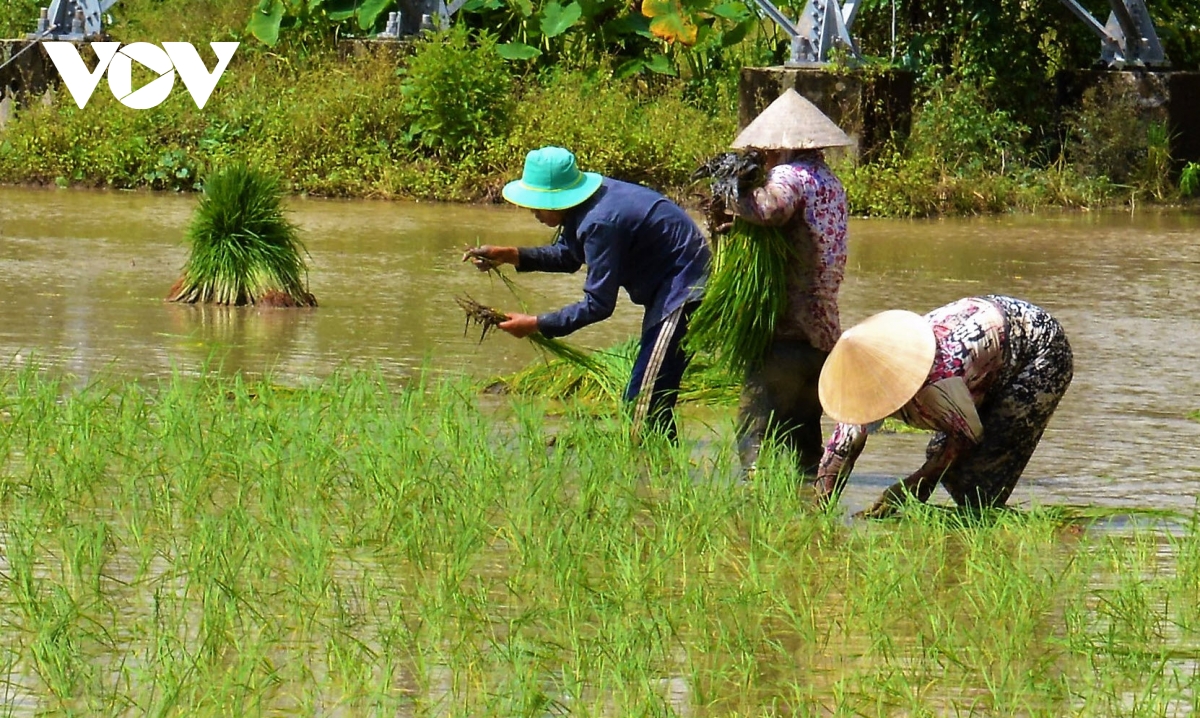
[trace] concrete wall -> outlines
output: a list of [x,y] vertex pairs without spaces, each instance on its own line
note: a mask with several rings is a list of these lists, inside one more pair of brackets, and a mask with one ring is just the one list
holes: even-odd
[[58,74],[39,42],[36,47],[28,48],[32,41],[24,40],[0,40],[0,65],[5,65],[12,58],[21,53],[14,62],[0,69],[0,94],[20,100],[25,96],[42,94],[54,83],[58,81]]
[[1102,91],[1109,97],[1123,96],[1134,109],[1134,116],[1128,118],[1128,123],[1153,122],[1165,124],[1171,137],[1171,155],[1177,170],[1188,162],[1200,162],[1200,72],[1147,71],[1149,70],[1098,70],[1064,71],[1056,76],[1059,108],[1067,113],[1081,105],[1085,92],[1091,89]]
[[874,156],[891,136],[907,137],[910,129],[913,88],[913,74],[900,70],[830,70],[819,67],[784,67],[744,68],[740,76],[738,118],[740,128],[744,128],[760,112],[788,88],[792,88],[819,108],[856,142],[851,151],[862,161]]

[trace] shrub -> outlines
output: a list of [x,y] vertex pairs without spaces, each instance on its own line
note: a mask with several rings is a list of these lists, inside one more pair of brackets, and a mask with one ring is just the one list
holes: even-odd
[[579,72],[562,72],[545,75],[541,83],[530,87],[515,110],[512,129],[505,143],[497,149],[506,157],[505,164],[518,170],[525,152],[548,143],[566,147],[575,153],[582,168],[613,177],[663,188],[684,188],[690,174],[703,160],[727,147],[736,134],[735,107],[716,108],[712,115],[685,102],[681,86],[654,94],[640,88],[637,79],[611,79],[604,75],[589,75]]
[[911,156],[924,156],[937,159],[947,172],[960,176],[970,176],[982,171],[1003,173],[1010,166],[1019,164],[1023,158],[1022,145],[1029,133],[1029,128],[1013,119],[1008,112],[993,108],[984,89],[972,82],[947,79],[936,82],[927,92],[925,99],[916,107],[908,151]]
[[23,37],[27,34],[35,31],[39,14],[40,3],[36,0],[5,0],[0,6],[0,39]]
[[404,114],[409,123],[408,132],[410,139],[419,147],[450,160],[460,159],[483,149],[491,138],[503,136],[507,130],[512,106],[512,79],[504,61],[496,51],[494,37],[481,32],[473,45],[464,26],[458,25],[447,31],[430,35],[423,39],[404,70],[401,88]]
[[1200,194],[1200,163],[1188,162],[1181,172],[1179,185],[1181,194],[1185,197],[1191,197]]

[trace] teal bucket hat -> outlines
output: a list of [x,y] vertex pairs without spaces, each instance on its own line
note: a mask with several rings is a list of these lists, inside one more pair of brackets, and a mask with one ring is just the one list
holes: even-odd
[[522,177],[505,185],[502,192],[504,198],[515,205],[531,209],[550,210],[562,210],[571,208],[585,201],[595,193],[602,183],[603,177],[596,173],[580,171],[576,165],[575,156],[569,151],[560,147],[548,146],[527,153]]

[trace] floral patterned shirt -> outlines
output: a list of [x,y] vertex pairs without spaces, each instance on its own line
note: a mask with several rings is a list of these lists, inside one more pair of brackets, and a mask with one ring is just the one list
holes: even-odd
[[841,334],[837,298],[846,263],[847,203],[843,186],[818,153],[806,153],[793,161],[772,167],[763,186],[740,198],[737,215],[755,224],[783,227],[796,246],[798,257],[789,271],[787,312],[777,321],[775,337],[782,339],[804,339],[822,351],[830,351]]
[[[950,440],[943,445],[951,447],[977,443],[982,438],[977,416],[970,406],[964,411],[938,399],[941,395],[926,389],[946,380],[962,380],[975,406],[981,405],[987,392],[1004,368],[1005,315],[997,305],[983,298],[966,298],[936,309],[924,316],[934,330],[936,349],[933,365],[920,391],[893,416],[911,425],[945,433]],[[818,485],[824,491],[830,491],[837,485],[839,475],[847,477],[866,442],[869,426],[838,423],[828,442],[817,472]]]

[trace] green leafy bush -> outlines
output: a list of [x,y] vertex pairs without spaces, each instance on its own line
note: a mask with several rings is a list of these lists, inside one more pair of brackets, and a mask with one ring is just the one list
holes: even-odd
[[1200,163],[1190,162],[1181,171],[1179,184],[1180,192],[1184,197],[1192,197],[1200,194]]
[[512,78],[504,61],[495,50],[495,39],[487,33],[480,33],[473,44],[467,30],[461,25],[448,31],[426,35],[404,69],[401,87],[404,116],[409,119],[408,135],[417,146],[448,159],[459,159],[483,149],[490,139],[501,136],[507,131],[512,105]]
[[975,81],[950,79],[935,82],[925,94],[925,99],[915,108],[912,132],[908,144],[909,155],[937,159],[946,172],[959,176],[968,176],[984,171],[1001,173],[1020,162],[1023,157],[1023,143],[1030,129],[1014,119],[1009,112],[994,108],[985,91]]
[[506,164],[518,170],[526,150],[553,143],[573,150],[582,168],[626,180],[662,187],[686,187],[689,175],[702,160],[728,146],[736,133],[736,108],[732,100],[709,113],[686,102],[681,85],[654,94],[642,88],[636,78],[612,79],[601,74],[591,75],[580,72],[546,73],[539,84],[530,86],[514,110],[513,125],[503,148]]
[[24,37],[28,33],[35,32],[39,11],[39,0],[5,0],[0,6],[0,39]]

